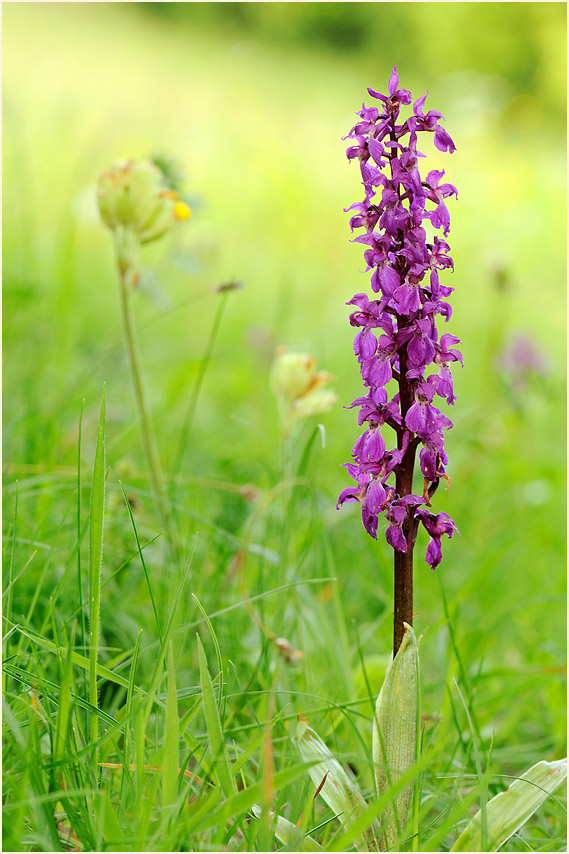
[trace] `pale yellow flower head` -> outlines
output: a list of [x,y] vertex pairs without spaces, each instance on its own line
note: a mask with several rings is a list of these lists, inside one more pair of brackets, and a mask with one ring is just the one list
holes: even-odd
[[146,243],[160,238],[179,222],[186,220],[191,216],[191,210],[179,197],[177,193],[166,185],[164,173],[148,159],[138,163],[133,161],[116,161],[111,167],[100,174],[97,185],[97,196],[100,214],[105,225],[114,231],[121,228],[132,231],[140,243]]

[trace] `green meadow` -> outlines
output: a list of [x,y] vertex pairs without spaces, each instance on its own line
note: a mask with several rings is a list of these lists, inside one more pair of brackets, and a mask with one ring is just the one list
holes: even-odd
[[[375,803],[370,736],[375,704],[391,651],[393,624],[393,552],[381,533],[376,543],[363,530],[357,506],[335,507],[359,429],[350,402],[362,393],[346,302],[370,285],[343,209],[362,198],[358,166],[345,159],[346,136],[370,86],[383,92],[395,63],[403,85],[442,113],[458,150],[451,156],[424,144],[429,169],[442,169],[459,194],[449,201],[454,271],[440,279],[455,288],[448,331],[460,336],[465,368],[452,367],[457,398],[446,443],[450,488],[437,491],[432,508],[450,513],[462,534],[443,542],[443,563],[433,572],[424,560],[427,536],[420,532],[415,555],[415,629],[420,639],[422,760],[415,773],[415,828],[406,850],[449,851],[474,812],[533,764],[566,756],[566,524],[565,439],[566,295],[565,3],[180,3],[12,3],[3,8],[4,43],[3,260],[3,765],[4,851],[220,851],[314,850],[305,833],[326,850],[353,850],[355,837],[315,791],[294,739],[300,714],[356,777],[369,804]],[[143,367],[174,533],[169,544],[149,476],[123,343],[112,241],[96,210],[96,176],[119,158],[140,160],[151,156],[172,161],[193,217],[142,250],[142,277],[132,297]],[[299,421],[287,438],[269,378],[279,346],[315,356],[339,398],[329,411]],[[560,788],[500,850],[566,851],[565,791]],[[301,829],[286,844],[268,817],[254,818],[253,805],[263,803]],[[100,591],[100,629],[96,666],[88,637],[92,581]],[[102,563],[93,576],[93,554],[102,547]]]

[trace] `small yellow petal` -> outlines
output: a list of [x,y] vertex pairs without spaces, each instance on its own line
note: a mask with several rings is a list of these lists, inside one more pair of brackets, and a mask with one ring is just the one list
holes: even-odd
[[192,216],[192,212],[188,205],[181,201],[177,201],[174,206],[174,215],[177,220],[187,220]]

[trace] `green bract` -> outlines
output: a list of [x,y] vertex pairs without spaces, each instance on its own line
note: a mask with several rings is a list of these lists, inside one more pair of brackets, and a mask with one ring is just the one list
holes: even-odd
[[[386,793],[408,769],[417,762],[417,742],[419,707],[419,664],[417,639],[412,628],[405,622],[406,631],[396,657],[390,661],[377,702],[373,728],[373,760],[379,797]],[[404,833],[412,789],[411,783],[382,814],[382,825],[388,848],[396,848],[398,839]]]

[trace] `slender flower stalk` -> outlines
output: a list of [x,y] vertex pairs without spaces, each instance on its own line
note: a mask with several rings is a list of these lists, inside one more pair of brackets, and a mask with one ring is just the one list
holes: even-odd
[[187,220],[191,215],[190,209],[166,183],[164,173],[152,162],[119,161],[99,175],[97,190],[98,205],[102,220],[113,233],[119,284],[119,295],[122,331],[134,396],[138,414],[142,442],[159,520],[167,535],[172,552],[176,553],[176,534],[148,402],[138,344],[132,302],[132,292],[139,280],[138,264],[141,245],[158,239],[168,232],[177,222]]
[[[439,337],[436,320],[440,314],[447,323],[453,311],[446,299],[454,289],[439,282],[439,271],[454,267],[446,239],[450,226],[450,216],[445,200],[458,192],[453,185],[441,182],[445,172],[432,169],[423,179],[419,172],[418,133],[432,133],[437,150],[452,153],[456,146],[440,122],[443,117],[437,110],[423,111],[427,94],[416,100],[407,119],[400,119],[401,108],[412,104],[411,92],[399,88],[399,79],[394,66],[386,96],[368,87],[369,94],[380,104],[362,108],[347,138],[353,142],[347,150],[347,159],[359,161],[365,200],[351,205],[351,229],[365,229],[353,242],[362,244],[374,298],[359,292],[347,304],[355,307],[349,322],[358,329],[354,346],[366,392],[350,405],[360,408],[358,423],[366,428],[353,448],[353,462],[345,464],[356,485],[343,490],[337,504],[354,501],[361,503],[363,525],[370,536],[377,538],[379,514],[384,516],[388,524],[384,535],[394,550],[394,655],[402,642],[405,624],[413,625],[413,551],[420,523],[430,536],[425,560],[434,569],[442,560],[441,537],[459,531],[447,513],[430,513],[431,500],[442,478],[448,483],[443,431],[453,424],[432,402],[436,394],[452,405],[455,401],[450,363],[463,360],[460,352],[453,347],[460,340],[449,332]],[[414,470],[418,447],[423,484],[421,495],[414,491]],[[388,449],[381,428],[386,425],[396,433],[396,447]],[[426,377],[429,365],[438,371]]]
[[129,279],[129,269],[121,265],[119,252],[117,250],[120,312],[123,337],[135,401],[138,413],[142,443],[147,463],[152,490],[156,497],[156,507],[162,524],[167,530],[169,523],[167,493],[150,412],[144,380],[132,306],[132,290]]

